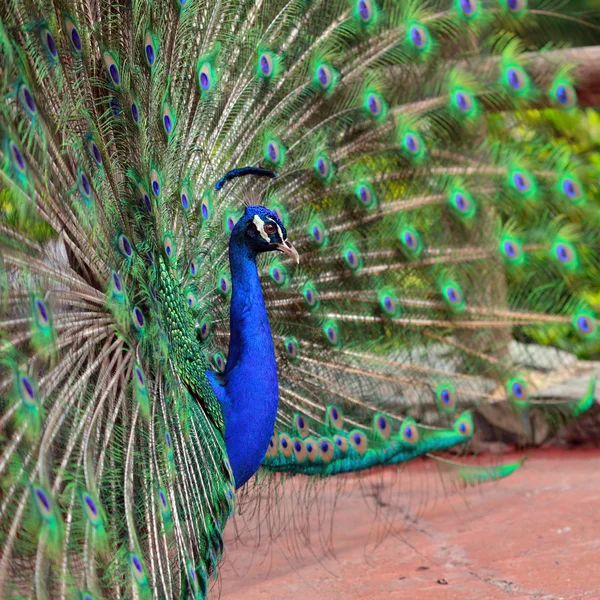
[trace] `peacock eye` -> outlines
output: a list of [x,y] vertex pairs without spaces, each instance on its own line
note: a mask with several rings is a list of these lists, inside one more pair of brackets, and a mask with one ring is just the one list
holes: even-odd
[[274,232],[275,234],[276,229],[275,225],[271,223],[267,223],[264,228],[265,232],[269,235],[272,235]]

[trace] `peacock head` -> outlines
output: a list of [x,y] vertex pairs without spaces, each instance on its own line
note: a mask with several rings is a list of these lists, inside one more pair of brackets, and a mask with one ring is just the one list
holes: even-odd
[[254,252],[259,253],[277,250],[287,254],[298,264],[299,260],[299,254],[287,238],[287,231],[276,212],[261,206],[248,206],[245,210],[243,217],[238,220],[232,232],[233,236],[244,236],[244,241]]

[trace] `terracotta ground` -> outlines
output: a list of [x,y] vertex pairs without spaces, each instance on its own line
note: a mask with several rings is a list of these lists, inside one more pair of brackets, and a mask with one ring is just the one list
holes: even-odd
[[[317,516],[310,517],[314,523],[309,545],[297,535],[281,536],[272,544],[267,543],[265,527],[261,529],[263,536],[257,550],[256,532],[243,532],[239,540],[234,543],[234,525],[228,526],[226,533],[226,556],[220,580],[213,590],[214,598],[220,590],[222,600],[292,599],[313,600],[389,599],[442,600],[560,600],[600,599],[600,451],[536,451],[517,473],[507,479],[459,495],[443,496],[439,478],[430,467],[403,474],[405,487],[393,498],[383,496],[383,513],[374,527],[373,514],[356,488],[366,484],[352,479],[346,488],[354,493],[339,498],[331,536],[317,530]],[[399,526],[404,521],[397,511],[409,503],[418,514],[411,524]],[[336,489],[329,485],[323,492],[326,507]],[[387,513],[395,514],[392,527],[384,527]],[[253,528],[258,520],[249,515],[245,520]],[[372,483],[382,481],[380,473],[372,476]],[[292,498],[290,504],[303,505],[300,498]],[[328,550],[320,539],[331,540]],[[283,520],[288,520],[291,513],[283,513]],[[388,530],[381,541],[381,530]]]

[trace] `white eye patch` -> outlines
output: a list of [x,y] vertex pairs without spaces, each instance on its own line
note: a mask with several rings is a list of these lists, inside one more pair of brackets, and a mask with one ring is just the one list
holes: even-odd
[[[265,228],[265,223],[258,215],[254,215],[253,222],[261,236],[266,242],[271,243],[270,237],[265,231],[264,226]],[[278,224],[272,221],[268,222],[274,224],[277,228],[280,239],[283,240],[284,238],[281,229]]]

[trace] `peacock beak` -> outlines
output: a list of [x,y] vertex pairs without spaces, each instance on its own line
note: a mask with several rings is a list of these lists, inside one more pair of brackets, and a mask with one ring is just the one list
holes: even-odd
[[296,264],[299,264],[300,259],[299,255],[297,251],[292,244],[288,240],[284,240],[283,244],[277,244],[277,249],[287,254],[295,260]]

